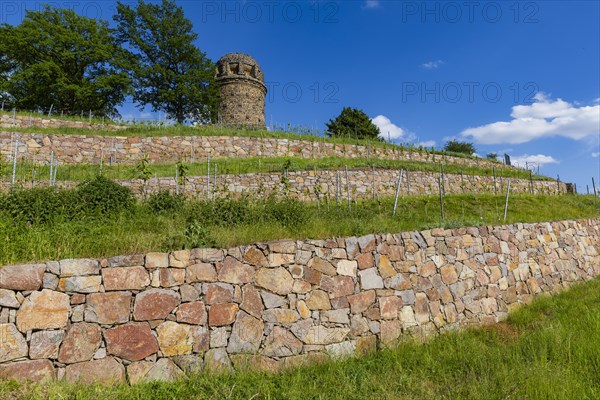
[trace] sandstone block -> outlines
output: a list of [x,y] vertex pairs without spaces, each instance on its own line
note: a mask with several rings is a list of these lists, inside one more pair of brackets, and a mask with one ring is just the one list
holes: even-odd
[[100,325],[82,322],[73,324],[68,330],[59,351],[58,361],[62,363],[69,364],[91,360],[95,352],[100,346],[102,339]]
[[14,324],[10,323],[11,324],[0,324],[0,363],[1,363],[27,356],[28,352],[28,348],[27,343],[23,335],[19,332]]
[[297,311],[289,309],[282,309],[279,308],[275,309],[270,309],[264,312],[262,317],[264,321],[268,322],[277,323],[283,325],[288,326],[300,319],[300,316]]
[[384,287],[382,277],[378,273],[376,268],[372,268],[363,270],[359,272],[361,287],[362,290],[376,289],[380,289]]
[[235,354],[230,357],[235,369],[239,371],[260,371],[274,373],[278,372],[280,369],[280,363],[273,359],[263,356],[258,355],[242,354]]
[[317,325],[309,328],[304,336],[301,340],[306,344],[311,345],[325,345],[342,342],[347,336],[350,332],[350,329],[346,328],[329,328],[321,325]]
[[186,270],[186,283],[207,282],[215,282],[217,279],[217,273],[215,267],[211,264],[202,263],[189,266]]
[[66,327],[70,310],[69,297],[68,295],[45,289],[40,292],[33,292],[30,296],[25,299],[16,315],[16,321],[19,331],[24,332],[29,330],[60,329]]
[[118,324],[128,322],[130,314],[130,308],[132,297],[131,293],[127,292],[111,292],[107,293],[93,293],[88,295],[87,306],[85,312],[85,320],[89,322],[95,322],[101,324]]
[[403,305],[402,298],[395,296],[389,296],[387,297],[383,297],[379,298],[379,302],[381,318],[386,319],[396,319],[400,314]]
[[384,279],[387,278],[394,276],[397,272],[396,271],[392,265],[388,257],[384,255],[378,255],[377,258],[377,263],[380,276]]
[[134,309],[134,320],[139,321],[164,319],[180,304],[180,296],[178,293],[171,290],[161,289],[150,289],[136,295]]
[[160,349],[164,356],[168,357],[172,356],[190,354],[192,353],[195,336],[195,327],[191,325],[177,323],[170,321],[166,321],[159,326],[156,330],[158,337],[158,342]]
[[321,280],[321,288],[326,291],[330,293],[331,298],[336,298],[351,295],[354,293],[354,281],[352,277],[348,276],[337,276],[335,277],[323,276]]
[[108,258],[108,266],[111,268],[122,267],[126,267],[143,266],[145,262],[145,256],[140,254],[137,255],[119,256]]
[[58,285],[58,290],[62,292],[88,293],[92,293],[99,292],[101,287],[101,276],[73,276],[75,277],[60,278]]
[[251,246],[245,251],[243,258],[248,264],[255,266],[260,266],[264,267],[268,266],[267,258],[265,256],[262,251],[255,247]]
[[217,304],[210,307],[209,312],[209,326],[220,326],[229,325],[233,323],[235,319],[236,314],[238,310],[238,305],[231,303],[226,303],[222,304]]
[[265,341],[265,345],[261,353],[266,356],[271,357],[286,357],[300,354],[303,346],[302,342],[289,331],[284,328],[277,326],[275,326]]
[[317,289],[318,290],[314,290],[308,294],[306,300],[306,304],[310,310],[327,310],[331,309],[331,304],[329,299],[329,295],[325,292]]
[[15,292],[11,290],[4,289],[0,289],[0,307],[17,308],[21,307],[20,306],[20,302],[17,300]]
[[264,288],[280,295],[286,295],[292,292],[293,284],[293,279],[290,273],[285,268],[261,268],[256,275],[256,285]]
[[356,277],[356,276],[358,265],[357,261],[343,260],[344,259],[337,261],[337,266],[336,270],[338,275],[342,275],[352,277]]
[[233,288],[231,285],[219,283],[206,285],[206,290],[205,299],[208,305],[212,305],[213,304],[228,303],[232,302],[233,298]]
[[242,263],[230,256],[227,256],[223,262],[218,274],[219,280],[223,282],[235,284],[242,284],[252,282],[255,275],[255,268],[250,265]]
[[166,268],[169,266],[169,262],[168,253],[160,253],[155,252],[146,254],[145,263],[145,267],[148,269],[162,268]]
[[441,277],[443,282],[448,285],[452,284],[458,281],[458,275],[454,266],[452,265],[445,265],[440,268]]
[[228,353],[241,353],[256,352],[259,348],[263,337],[264,323],[260,320],[242,311],[238,313],[238,314],[232,330],[227,349]]
[[36,360],[32,361],[24,361],[0,365],[0,379],[35,382],[37,384],[44,383],[56,379],[56,373],[51,361],[47,360]]
[[44,273],[46,269],[46,264],[31,264],[29,265],[24,265],[4,266],[0,268],[0,289],[5,289],[23,291],[34,291],[40,289],[42,285]]
[[116,360],[112,357],[107,357],[102,359],[68,365],[65,372],[65,378],[67,382],[74,383],[92,384],[96,383],[113,384],[120,384],[125,383],[125,368]]
[[87,275],[96,275],[100,273],[100,266],[97,260],[89,259],[68,259],[59,261],[60,271],[60,277],[86,276]]
[[185,283],[186,271],[185,269],[177,268],[162,268],[159,273],[160,281],[160,285],[163,287],[170,287],[177,286],[181,285]]
[[107,329],[104,333],[108,354],[131,361],[137,361],[142,360],[158,351],[158,344],[152,332],[148,323],[129,323],[124,325],[120,325],[110,329]]
[[31,338],[29,352],[29,357],[32,359],[58,359],[59,348],[64,338],[65,334],[63,330],[53,330],[51,331],[41,331],[33,332]]
[[362,292],[352,296],[348,296],[348,301],[350,305],[352,313],[356,314],[365,311],[375,302],[376,297],[376,293],[373,289],[368,291]]
[[256,318],[260,318],[264,309],[264,307],[259,291],[251,285],[245,285],[242,290],[242,302],[240,308]]
[[169,266],[175,268],[185,268],[189,265],[190,259],[190,250],[180,250],[178,251],[173,251],[169,256]]
[[104,286],[106,291],[127,290],[141,290],[150,285],[150,279],[148,273],[144,267],[140,266],[135,266],[133,267],[107,268],[102,269],[102,275]]
[[205,306],[203,302],[197,301],[198,302],[187,303],[181,304],[177,310],[176,314],[177,322],[185,323],[194,325],[198,325],[206,323],[207,316]]
[[227,352],[224,348],[217,348],[215,349],[211,349],[205,353],[204,362],[206,370],[211,371],[226,371],[232,369],[232,364]]
[[402,333],[402,322],[398,320],[392,320],[390,321],[381,321],[380,330],[381,328],[380,336],[382,345],[388,345],[392,343],[398,339]]
[[334,276],[337,274],[337,269],[328,261],[319,257],[315,257],[308,261],[307,266],[310,268],[327,275]]

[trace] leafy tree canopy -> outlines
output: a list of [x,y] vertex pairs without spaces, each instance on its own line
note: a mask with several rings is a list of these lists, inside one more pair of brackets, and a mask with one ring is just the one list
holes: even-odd
[[90,111],[96,115],[119,116],[115,107],[123,102],[130,83],[128,76],[119,67],[123,63],[122,52],[106,22],[81,16],[70,10],[47,6],[41,11],[28,11],[22,23],[16,26],[6,24],[0,25],[0,97],[9,101],[18,109],[51,108],[63,111],[67,114],[77,114]]
[[326,123],[328,136],[347,136],[359,139],[383,140],[379,137],[380,133],[380,130],[362,110],[345,106],[339,116]]
[[461,153],[470,155],[475,154],[476,150],[473,144],[468,142],[462,142],[455,140],[451,140],[447,142],[444,147],[444,150],[448,152]]
[[215,82],[215,64],[193,44],[198,35],[194,32],[191,21],[184,16],[183,9],[171,0],[164,0],[159,4],[147,4],[143,0],[139,0],[135,8],[119,2],[115,19],[118,24],[118,40],[129,47],[130,71],[134,89],[133,97],[142,109],[147,103],[156,111],[164,111],[169,118],[175,118],[178,123],[183,123],[186,119],[198,122],[214,121],[217,113],[218,92]]
[[498,156],[497,153],[488,153],[486,156],[487,159],[493,160],[497,160]]

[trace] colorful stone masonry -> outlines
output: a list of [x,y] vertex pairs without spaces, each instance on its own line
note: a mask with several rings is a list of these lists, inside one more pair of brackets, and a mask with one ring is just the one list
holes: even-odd
[[[265,196],[270,194],[285,195],[304,201],[336,202],[336,198],[345,202],[349,193],[351,200],[367,200],[375,197],[394,196],[398,182],[399,171],[379,169],[375,170],[348,170],[349,189],[347,184],[345,171],[328,170],[262,174],[232,174],[211,176],[209,182],[207,176],[195,176],[187,177],[184,184],[178,185],[175,177],[151,178],[145,184],[141,179],[117,180],[119,184],[131,188],[138,197],[162,191],[177,192],[189,197],[210,198],[244,194]],[[495,181],[493,176],[479,176],[452,174],[445,174],[443,182],[444,193],[449,194],[474,193],[490,193],[505,194],[507,190],[508,178],[498,177]],[[416,171],[404,172],[400,188],[400,195],[438,195],[440,173]],[[565,194],[568,190],[565,182],[519,179],[510,179],[511,193],[552,194]],[[60,188],[74,188],[82,182],[77,181],[57,181],[56,186]],[[7,191],[12,187],[10,182],[0,183],[0,191]],[[33,181],[17,182],[21,187],[33,187]],[[37,181],[35,187],[47,186],[48,181]]]
[[4,113],[0,113],[0,128],[72,128],[96,130],[113,131],[124,130],[126,126],[112,124],[92,123],[81,121],[72,121],[47,117],[40,118],[31,116],[15,115]]
[[[103,161],[105,165],[116,164],[134,164],[147,155],[151,161],[165,163],[183,160],[200,162],[205,161],[210,154],[210,158],[281,157],[316,158],[329,157],[352,158],[369,158],[454,164],[458,165],[503,168],[508,168],[501,164],[489,160],[421,153],[415,150],[389,146],[337,144],[314,140],[283,139],[251,137],[217,136],[176,136],[154,137],[79,135],[63,135],[19,133],[19,157],[39,163],[49,163],[52,157],[61,164],[81,163],[98,165]],[[0,157],[7,159],[14,150],[17,133],[4,131],[0,131]]]
[[87,382],[137,382],[174,379],[203,370],[258,368],[273,371],[305,363],[360,354],[393,344],[404,335],[426,335],[467,326],[492,324],[506,317],[508,312],[542,293],[553,293],[600,274],[600,219],[433,230],[319,240],[286,240],[224,249],[199,249],[95,259],[73,259],[28,265],[0,267],[0,378],[39,381],[59,379]]

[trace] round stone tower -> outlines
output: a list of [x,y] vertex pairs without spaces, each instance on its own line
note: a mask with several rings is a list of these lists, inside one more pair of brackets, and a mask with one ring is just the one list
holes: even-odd
[[245,126],[250,128],[265,129],[265,99],[267,88],[264,82],[264,75],[256,61],[250,56],[239,53],[231,53],[222,57],[217,63],[216,79],[219,84],[221,102],[219,110],[219,116],[222,124],[236,126]]

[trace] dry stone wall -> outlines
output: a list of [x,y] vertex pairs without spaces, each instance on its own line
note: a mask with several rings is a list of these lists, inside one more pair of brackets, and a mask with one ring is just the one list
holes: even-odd
[[111,124],[101,124],[78,121],[71,121],[63,119],[49,118],[44,118],[30,116],[16,115],[0,113],[0,128],[72,128],[96,130],[111,131],[116,131],[126,129],[126,126],[123,126]]
[[[60,135],[19,133],[19,156],[41,163],[49,163],[52,151],[59,164],[71,164],[75,163],[98,164],[103,160],[106,165],[115,163],[128,164],[136,163],[146,155],[154,162],[176,162],[182,159],[196,161],[206,160],[210,153],[210,158],[281,157],[316,158],[329,157],[358,158],[371,158],[439,163],[455,164],[467,166],[504,167],[500,164],[486,160],[427,154],[391,146],[382,147],[372,146],[335,144],[318,141],[250,137],[212,136],[121,137],[88,135]],[[16,139],[16,133],[0,132],[0,156],[6,159],[11,153],[11,149]]]
[[429,334],[470,325],[490,324],[505,318],[508,312],[542,293],[552,293],[600,274],[600,219],[590,220],[406,232],[324,240],[281,241],[224,249],[199,249],[95,259],[82,259],[0,267],[0,378],[41,381],[59,379],[88,382],[135,382],[174,379],[188,373],[206,370],[255,368],[276,371],[288,366],[368,352],[392,344],[405,334]]
[[[139,179],[116,181],[122,185],[129,187],[139,196],[166,190],[172,193],[178,192],[190,197],[210,198],[231,195],[247,194],[264,196],[271,194],[285,194],[304,201],[314,201],[319,200],[332,202],[336,200],[336,190],[339,199],[347,199],[348,190],[352,200],[362,200],[395,195],[400,171],[398,170],[348,170],[349,190],[347,185],[345,171],[328,170],[318,171],[307,171],[271,174],[248,174],[211,176],[209,182],[207,176],[197,176],[187,177],[184,184],[178,185],[175,178],[152,178],[145,183]],[[449,194],[474,193],[507,193],[508,178],[498,178],[494,181],[493,176],[477,176],[454,174],[444,174],[444,193]],[[439,193],[439,173],[416,171],[404,172],[400,195],[430,195]],[[566,183],[551,181],[531,181],[523,179],[511,179],[511,193],[556,194],[566,194]],[[58,181],[56,187],[69,188],[77,186],[81,182],[69,181]],[[33,187],[33,182],[21,182],[22,187]],[[0,189],[9,190],[11,184],[7,181]],[[48,181],[40,181],[35,186],[45,186]]]

